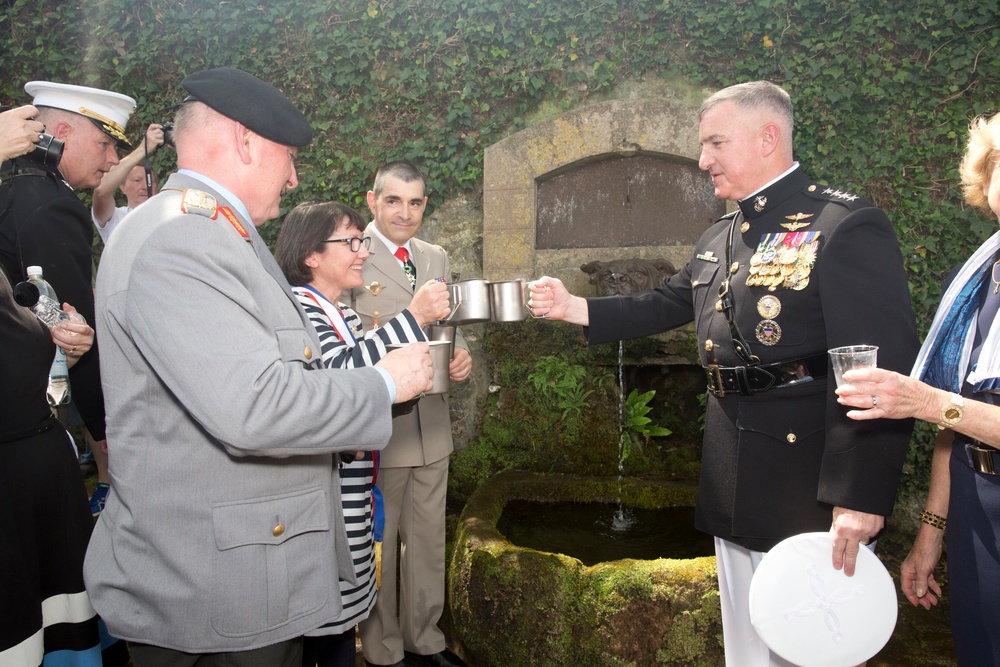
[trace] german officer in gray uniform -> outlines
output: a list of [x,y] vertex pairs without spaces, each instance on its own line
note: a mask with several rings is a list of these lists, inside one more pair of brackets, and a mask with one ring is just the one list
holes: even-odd
[[716,222],[698,241],[693,259],[660,287],[630,296],[584,299],[570,295],[560,281],[547,277],[536,282],[531,295],[534,314],[586,325],[590,344],[634,338],[661,332],[694,321],[709,391],[695,526],[715,536],[727,666],[787,665],[763,644],[750,624],[748,594],[751,577],[763,554],[782,539],[804,532],[831,530],[832,565],[853,576],[859,547],[876,537],[892,509],[913,422],[855,422],[838,403],[826,350],[837,346],[863,343],[879,345],[878,366],[906,373],[919,347],[901,254],[890,221],[882,211],[858,195],[812,182],[792,157],[792,103],[784,89],[760,80],[726,88],[706,100],[700,109],[701,168],[709,172],[718,198],[737,202],[740,209]]
[[160,193],[125,217],[108,244],[97,276],[97,330],[107,346],[100,360],[106,400],[112,490],[89,545],[84,569],[88,594],[114,635],[128,640],[136,667],[208,665],[301,667],[302,634],[338,617],[342,607],[337,579],[355,580],[340,501],[336,453],[381,448],[391,436],[391,404],[431,390],[432,369],[427,344],[415,344],[385,356],[377,366],[350,370],[323,369],[317,335],[255,227],[278,215],[281,194],[297,185],[294,156],[312,137],[307,119],[278,90],[244,71],[222,68],[192,74],[181,83],[190,95],[177,112],[175,138],[179,171],[171,176]]

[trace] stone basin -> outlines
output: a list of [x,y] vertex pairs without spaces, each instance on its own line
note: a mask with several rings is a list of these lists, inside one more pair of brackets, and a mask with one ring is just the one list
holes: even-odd
[[[619,480],[510,471],[494,476],[471,496],[459,520],[448,575],[449,604],[455,634],[469,663],[482,667],[597,666],[723,665],[722,632],[714,555],[687,559],[619,560],[587,567],[574,557],[515,546],[496,529],[506,504],[514,498],[533,501],[618,502]],[[625,479],[621,484],[622,500],[626,506],[648,509],[694,505],[695,488],[671,482]]]

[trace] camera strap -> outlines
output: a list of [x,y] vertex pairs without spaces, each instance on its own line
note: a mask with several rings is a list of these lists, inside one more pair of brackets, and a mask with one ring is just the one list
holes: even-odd
[[143,163],[145,178],[146,189],[148,198],[152,198],[154,194],[153,191],[153,171],[149,156],[148,142],[144,135],[143,141],[144,143],[144,154]]

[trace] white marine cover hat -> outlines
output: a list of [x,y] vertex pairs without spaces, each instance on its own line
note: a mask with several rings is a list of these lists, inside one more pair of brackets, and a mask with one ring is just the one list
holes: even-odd
[[136,105],[135,100],[129,96],[105,90],[82,86],[44,81],[32,81],[25,84],[24,89],[33,99],[34,106],[60,109],[80,114],[88,118],[104,132],[125,146],[130,147],[125,134],[125,126]]

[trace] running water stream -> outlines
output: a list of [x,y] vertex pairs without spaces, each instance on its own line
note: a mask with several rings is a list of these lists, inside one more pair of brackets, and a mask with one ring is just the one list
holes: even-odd
[[626,424],[626,397],[623,373],[623,343],[619,340],[618,351],[618,361],[617,374],[619,393],[619,403],[618,407],[619,425],[618,460],[618,484],[619,490],[617,508],[611,524],[612,530],[618,532],[628,531],[634,525],[634,515],[623,503],[622,494],[624,471],[625,452]]

